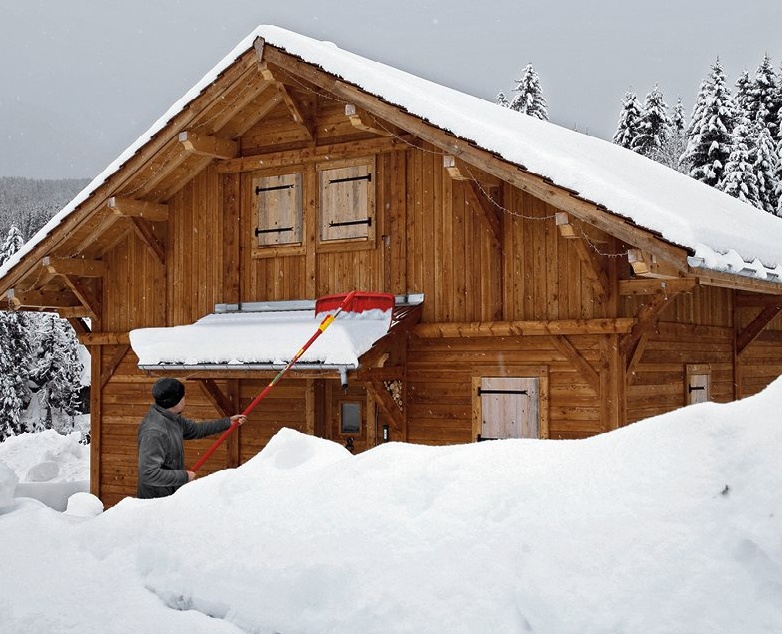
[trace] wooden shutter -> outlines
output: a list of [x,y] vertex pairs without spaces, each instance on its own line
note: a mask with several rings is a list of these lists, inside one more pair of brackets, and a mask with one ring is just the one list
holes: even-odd
[[277,175],[257,176],[252,179],[252,190],[257,220],[255,232],[258,247],[297,244],[302,243],[302,173],[290,173]]
[[362,159],[331,167],[319,169],[320,241],[346,240],[367,240],[374,234],[375,180],[374,159]]
[[481,439],[522,438],[538,438],[540,431],[539,402],[539,379],[518,377],[482,377],[478,390],[480,399],[481,419]]

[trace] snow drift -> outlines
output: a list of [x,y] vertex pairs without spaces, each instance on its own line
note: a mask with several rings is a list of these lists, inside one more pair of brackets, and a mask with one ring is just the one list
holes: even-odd
[[782,378],[758,395],[732,404],[700,404],[583,441],[509,440],[459,446],[431,447],[389,443],[354,457],[337,444],[284,429],[261,453],[241,467],[196,480],[169,498],[143,501],[129,498],[91,520],[60,514],[25,499],[0,517],[0,553],[6,572],[0,582],[0,607],[11,631],[168,632],[531,632],[566,633],[782,632],[782,473],[778,467],[782,440]]

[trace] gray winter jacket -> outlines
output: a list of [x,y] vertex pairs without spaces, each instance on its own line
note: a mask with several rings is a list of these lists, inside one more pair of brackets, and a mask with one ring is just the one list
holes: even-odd
[[230,419],[226,418],[200,423],[186,419],[180,415],[173,414],[153,403],[138,428],[138,485],[137,494],[139,498],[155,498],[169,496],[189,481],[185,468],[183,440],[197,439],[227,430],[231,424]]

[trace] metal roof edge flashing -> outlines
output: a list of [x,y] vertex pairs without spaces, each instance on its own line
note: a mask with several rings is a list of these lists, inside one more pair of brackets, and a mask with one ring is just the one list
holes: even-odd
[[[279,300],[277,301],[243,302],[237,303],[221,303],[215,304],[214,313],[219,314],[239,312],[265,312],[305,310],[315,310],[316,300]],[[395,306],[414,306],[422,304],[424,300],[424,293],[409,293],[407,294],[395,295]]]

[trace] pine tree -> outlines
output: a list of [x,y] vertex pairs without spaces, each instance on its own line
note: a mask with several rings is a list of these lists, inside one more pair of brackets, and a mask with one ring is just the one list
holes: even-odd
[[510,104],[507,98],[503,92],[499,92],[496,99],[496,103],[504,107],[508,107],[511,105]]
[[[0,440],[6,437],[24,432],[21,416],[23,410],[29,402],[31,394],[28,385],[29,346],[28,337],[28,319],[24,313],[13,311],[0,311],[0,408]],[[0,248],[0,264],[3,263],[22,246],[21,232],[13,225]]]
[[758,207],[775,214],[777,210],[778,196],[776,191],[779,165],[779,160],[774,142],[769,129],[764,123],[766,117],[762,107],[756,120],[752,124],[751,133],[754,139],[753,168],[758,182],[759,202]]
[[620,113],[617,129],[613,138],[614,143],[626,148],[631,149],[635,146],[636,141],[640,134],[640,126],[642,114],[639,102],[635,93],[629,90],[625,95]]
[[517,93],[511,102],[509,107],[513,110],[523,113],[542,120],[548,120],[547,107],[545,99],[542,92],[538,75],[530,63],[523,70],[521,79],[517,80],[517,85],[513,90]]
[[732,131],[734,126],[735,108],[729,90],[726,85],[723,70],[717,58],[709,75],[701,85],[688,131],[688,145],[680,160],[680,169],[694,178],[712,186],[717,186],[722,179],[724,168],[732,148]]
[[768,55],[766,54],[757,69],[753,80],[748,88],[746,105],[748,119],[752,121],[760,120],[769,130],[773,138],[777,137],[778,113],[782,105],[782,100],[776,75]]
[[752,120],[750,112],[751,108],[750,104],[752,100],[751,94],[753,87],[753,83],[748,71],[744,69],[735,83],[736,91],[734,100],[735,108],[735,112],[737,120],[742,116],[746,117],[748,121]]
[[732,148],[722,178],[717,187],[724,192],[756,207],[760,207],[761,203],[757,177],[753,163],[753,151],[749,120],[744,115],[735,126],[732,137]]
[[658,155],[651,158],[675,170],[679,170],[679,158],[685,150],[687,141],[686,134],[686,121],[684,113],[684,107],[680,97],[671,111],[670,117],[671,125],[669,131],[669,135]]
[[660,160],[663,149],[671,135],[672,123],[667,111],[667,106],[657,83],[653,90],[646,97],[638,126],[638,134],[634,141],[632,148],[636,152],[653,159]]

